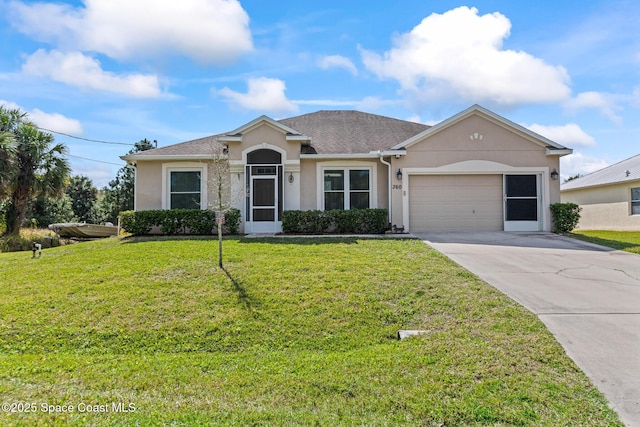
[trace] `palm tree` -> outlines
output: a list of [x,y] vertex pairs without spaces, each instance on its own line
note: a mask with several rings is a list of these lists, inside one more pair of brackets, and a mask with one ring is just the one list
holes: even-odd
[[66,152],[66,147],[62,144],[54,144],[54,139],[52,135],[38,130],[33,123],[26,121],[26,115],[18,110],[8,110],[0,107],[0,131],[12,132],[14,141],[12,149],[4,149],[0,146],[0,159],[5,158],[11,162],[11,166],[4,173],[6,177],[0,194],[4,193],[8,200],[5,214],[6,234],[18,234],[20,226],[23,222],[28,202],[33,198],[39,196],[52,197],[63,193],[69,174],[70,168],[67,160],[62,157]]
[[15,148],[13,135],[9,132],[0,131],[0,203],[7,195],[8,184],[10,180],[11,172],[13,169]]

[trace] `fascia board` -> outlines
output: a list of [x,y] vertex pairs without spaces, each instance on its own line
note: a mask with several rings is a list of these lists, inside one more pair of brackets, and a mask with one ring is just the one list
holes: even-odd
[[546,155],[549,156],[555,156],[553,155],[561,156],[568,155],[573,153],[573,149],[554,149],[547,147],[546,150]]
[[239,136],[231,135],[229,136],[220,136],[216,138],[216,141],[221,142],[241,142],[242,140],[242,136]]
[[153,161],[159,160],[168,161],[172,161],[179,160],[183,161],[188,160],[210,160],[215,157],[212,155],[149,155],[143,156],[129,155],[124,156],[120,156],[121,159],[127,161],[146,161],[144,160]]
[[311,137],[304,135],[299,134],[295,135],[287,135],[286,138],[287,141],[292,141],[297,142],[295,141],[303,142],[307,142],[311,141]]
[[376,151],[372,153],[338,154],[300,154],[300,159],[374,159],[379,157],[379,155]]

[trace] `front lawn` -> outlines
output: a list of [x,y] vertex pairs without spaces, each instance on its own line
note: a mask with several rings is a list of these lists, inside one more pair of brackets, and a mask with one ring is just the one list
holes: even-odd
[[574,230],[571,235],[571,237],[609,247],[633,253],[640,254],[640,231],[615,231],[593,230]]
[[[110,239],[45,250],[42,258],[31,258],[31,253],[0,253],[0,395],[4,404],[0,425],[417,425],[430,426],[487,425],[583,426],[622,425],[603,397],[575,365],[537,317],[418,240],[322,239],[230,239],[225,241],[226,272],[217,268],[217,241],[206,239]],[[425,329],[429,334],[397,341],[399,329]]]

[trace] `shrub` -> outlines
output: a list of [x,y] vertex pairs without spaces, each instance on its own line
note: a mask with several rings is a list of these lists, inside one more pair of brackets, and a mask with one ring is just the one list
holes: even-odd
[[573,230],[577,225],[579,221],[581,208],[576,203],[555,203],[550,205],[554,226],[554,231],[557,233],[567,233]]
[[[210,210],[200,210],[176,209],[169,210],[124,211],[120,213],[120,226],[126,231],[135,235],[142,235],[149,234],[154,226],[159,227],[161,234],[170,234],[213,235],[217,234],[217,228],[215,224],[215,212]],[[239,209],[231,209],[225,212],[225,224],[223,227],[223,234],[237,234],[239,229],[239,223],[241,218]]]
[[354,209],[352,210],[334,210],[326,211],[314,210],[304,211],[292,210],[283,212],[282,223],[283,233],[301,234],[352,233],[367,234],[382,233],[387,227],[387,209]]

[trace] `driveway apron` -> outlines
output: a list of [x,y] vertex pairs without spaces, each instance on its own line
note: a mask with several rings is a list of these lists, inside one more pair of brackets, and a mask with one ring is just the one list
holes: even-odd
[[627,426],[640,427],[640,256],[549,233],[464,232],[426,232],[416,236],[527,308],[539,317],[565,349],[567,353],[604,394]]

